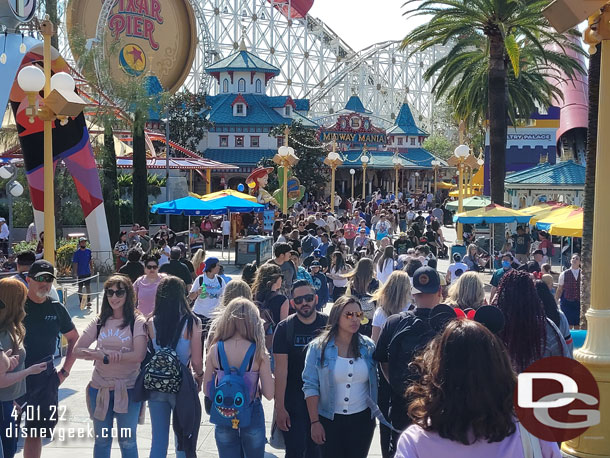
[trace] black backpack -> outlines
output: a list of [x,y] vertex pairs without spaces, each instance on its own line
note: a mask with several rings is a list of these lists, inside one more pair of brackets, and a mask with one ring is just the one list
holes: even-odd
[[395,334],[390,341],[388,348],[389,382],[394,393],[403,396],[408,385],[412,382],[417,379],[417,375],[409,366],[415,357],[427,344],[434,337],[435,333],[428,323],[428,320],[423,320],[410,312],[400,312],[401,320],[407,320],[407,323],[402,325],[400,331]]
[[182,372],[181,363],[175,349],[182,333],[183,328],[189,315],[185,315],[181,320],[178,325],[176,333],[170,345],[158,349],[152,356],[144,369],[143,385],[146,390],[153,391],[177,394],[180,390],[182,379]]

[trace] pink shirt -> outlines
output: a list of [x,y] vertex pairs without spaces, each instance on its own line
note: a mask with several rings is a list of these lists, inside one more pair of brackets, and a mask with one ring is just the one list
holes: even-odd
[[137,308],[146,316],[150,315],[154,309],[157,287],[161,280],[166,275],[160,274],[155,282],[151,282],[144,276],[139,277],[134,284],[134,287],[136,295]]
[[[463,458],[524,458],[524,454],[518,424],[515,433],[500,442],[489,443],[485,441],[480,441],[468,446],[461,443],[442,438],[436,432],[426,431],[417,425],[412,425],[403,432],[398,443],[395,458],[417,458],[440,457]],[[562,458],[557,444],[540,440],[543,458]]]

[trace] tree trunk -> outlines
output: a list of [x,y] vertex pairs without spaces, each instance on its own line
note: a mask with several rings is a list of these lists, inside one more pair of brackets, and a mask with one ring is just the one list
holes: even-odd
[[114,245],[118,239],[120,231],[120,213],[119,202],[120,194],[118,182],[116,163],[115,147],[112,127],[110,121],[104,122],[104,144],[102,156],[102,168],[103,174],[102,178],[104,206],[107,217],[107,223],[112,245]]
[[45,12],[49,15],[49,19],[53,24],[55,29],[55,33],[51,39],[51,45],[60,51],[58,43],[58,34],[59,20],[58,15],[57,0],[45,0]]
[[581,284],[581,325],[586,328],[586,312],[590,306],[590,288],[593,233],[593,221],[595,190],[596,156],[597,150],[598,114],[599,96],[599,88],[601,53],[601,45],[597,44],[597,53],[590,56],[588,74],[588,85],[589,89],[588,100],[589,105],[586,160],[586,172],[583,207],[584,211],[583,222],[583,232],[581,254],[582,279]]
[[504,183],[506,172],[507,112],[507,71],[504,56],[504,45],[502,37],[499,32],[490,36],[490,55],[488,75],[488,109],[490,140],[490,171],[491,199],[493,203],[504,205]]
[[[490,178],[491,200],[494,204],[504,205],[504,183],[506,172],[507,113],[507,101],[508,97],[507,80],[507,71],[505,57],[505,48],[502,36],[499,32],[489,36],[490,50],[490,55],[488,75],[488,112],[490,140]],[[494,250],[501,250],[505,239],[505,224],[494,224]]]
[[137,109],[135,113],[135,117],[133,127],[133,174],[132,187],[133,209],[133,222],[148,227],[149,218],[148,197],[148,190],[146,160],[146,150],[144,129],[145,123],[145,116],[142,110]]

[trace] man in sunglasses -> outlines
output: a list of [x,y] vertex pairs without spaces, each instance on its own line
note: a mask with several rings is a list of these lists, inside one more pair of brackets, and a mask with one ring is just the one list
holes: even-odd
[[275,407],[277,415],[276,424],[283,431],[286,447],[286,458],[317,458],[321,455],[318,447],[311,439],[309,418],[302,388],[303,384],[302,377],[305,361],[307,346],[326,326],[328,317],[316,311],[318,298],[312,285],[305,280],[299,280],[293,284],[291,305],[296,312],[278,324],[273,341],[273,349],[275,365]]
[[[25,436],[24,455],[29,458],[40,458],[42,447],[42,437],[51,437],[51,433],[57,422],[57,417],[58,387],[69,375],[75,360],[73,349],[79,335],[66,308],[60,303],[48,297],[55,277],[54,266],[45,260],[38,260],[31,265],[26,280],[28,284],[28,296],[24,307],[26,315],[23,321],[26,332],[24,343],[26,354],[25,367],[27,368],[37,363],[48,362],[48,369],[37,375],[26,378],[26,402],[37,414],[32,418],[28,418],[22,431]],[[53,366],[53,359],[57,346],[57,340],[60,333],[64,335],[68,343],[66,355],[62,368],[57,373]]]

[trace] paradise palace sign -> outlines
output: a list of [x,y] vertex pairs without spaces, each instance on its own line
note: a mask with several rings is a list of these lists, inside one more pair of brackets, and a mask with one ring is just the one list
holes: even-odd
[[[111,77],[119,82],[127,77],[137,77],[144,74],[156,76],[165,90],[175,92],[179,89],[188,75],[194,59],[197,44],[195,16],[188,0],[116,0],[108,19],[104,41]],[[67,24],[68,30],[83,34],[85,39],[95,38],[98,20],[104,0],[70,0],[67,9]],[[78,50],[74,49],[74,36],[70,35],[70,43],[73,54],[77,57]]]

